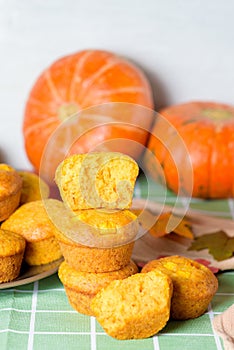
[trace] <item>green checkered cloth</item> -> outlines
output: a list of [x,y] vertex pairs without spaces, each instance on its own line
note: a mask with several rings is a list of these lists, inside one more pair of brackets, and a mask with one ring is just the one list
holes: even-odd
[[[234,271],[226,271],[218,274],[219,288],[206,313],[198,318],[185,321],[169,321],[165,328],[153,337],[141,340],[118,341],[112,338],[105,333],[94,317],[86,316],[78,313],[70,306],[64,289],[56,274],[36,282],[11,289],[0,290],[0,350],[24,349],[33,350],[62,350],[66,349],[87,350],[169,350],[223,350],[222,340],[214,332],[212,326],[212,320],[214,316],[221,313],[234,303]],[[205,201],[194,199],[189,206],[198,212],[206,212],[210,214],[225,217],[233,218],[233,200]],[[165,198],[165,189],[159,186],[154,185],[154,190],[150,197],[156,201],[171,204],[175,203],[175,195],[167,191]],[[147,194],[147,182],[142,178],[136,185],[135,196],[144,198]]]

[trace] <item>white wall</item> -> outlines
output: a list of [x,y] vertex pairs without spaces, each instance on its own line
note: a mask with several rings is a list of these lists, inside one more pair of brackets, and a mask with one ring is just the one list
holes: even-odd
[[214,100],[234,104],[233,88],[234,76],[234,0],[116,0],[0,0],[0,162],[5,161],[18,168],[30,168],[24,150],[22,132],[22,120],[25,102],[31,86],[41,71],[59,57],[76,51],[88,48],[106,49],[130,58],[143,68],[151,81],[154,89],[156,107],[197,99]]

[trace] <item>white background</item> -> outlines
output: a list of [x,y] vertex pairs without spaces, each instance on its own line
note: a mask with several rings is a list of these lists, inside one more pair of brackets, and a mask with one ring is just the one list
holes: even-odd
[[90,0],[0,0],[0,162],[6,162],[18,168],[30,168],[24,149],[22,131],[22,124],[25,102],[31,87],[41,71],[61,56],[88,48],[109,50],[133,60],[145,71],[153,86],[156,108],[174,103],[178,103],[197,99],[217,101],[234,104],[234,18],[234,0],[226,0]]

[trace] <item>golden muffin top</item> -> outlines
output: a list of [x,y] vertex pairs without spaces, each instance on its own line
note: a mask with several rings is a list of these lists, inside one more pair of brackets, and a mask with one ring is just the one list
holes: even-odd
[[11,195],[13,195],[19,191],[22,187],[22,180],[20,176],[15,169],[8,165],[1,162],[0,167],[0,201],[5,199]]
[[58,229],[55,234],[58,240],[71,245],[87,245],[92,247],[107,248],[123,245],[133,241],[137,236],[139,229],[138,217],[129,210],[115,210],[95,209],[91,209],[72,211],[65,206],[61,201],[59,206],[58,206],[56,211],[50,212],[50,217],[57,225]]
[[87,224],[94,227],[102,229],[113,229],[127,225],[134,221],[137,221],[137,217],[134,213],[129,210],[117,210],[95,209],[90,209],[88,210],[80,210],[74,211],[74,212],[78,219]]
[[18,253],[23,251],[25,248],[25,239],[20,235],[10,231],[6,230],[0,229],[0,257],[4,257],[11,256]]
[[56,210],[56,206],[60,203],[58,200],[52,199],[48,199],[44,201],[40,200],[26,203],[21,206],[6,220],[2,224],[1,228],[15,232],[20,234],[29,242],[41,240],[47,238],[54,236],[57,229],[46,212],[45,205],[52,210]]
[[172,279],[174,286],[175,290],[185,291],[183,292],[189,291],[191,296],[191,293],[197,294],[201,289],[204,294],[208,291],[216,291],[218,285],[217,283],[217,279],[210,269],[194,260],[181,256],[170,256],[154,260],[149,262],[143,267],[142,272],[148,272],[154,270],[159,270],[168,275]]

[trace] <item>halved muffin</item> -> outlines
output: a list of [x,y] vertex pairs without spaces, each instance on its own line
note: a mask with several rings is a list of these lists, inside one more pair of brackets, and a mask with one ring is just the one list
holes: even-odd
[[118,209],[126,209],[131,207],[133,192],[135,183],[139,170],[137,163],[130,157],[121,153],[115,152],[96,152],[98,153],[78,154],[70,156],[63,161],[57,168],[55,176],[55,180],[59,188],[61,196],[64,202],[70,209],[75,210],[95,208]]
[[173,287],[171,280],[168,276],[158,271],[153,271],[145,274],[137,273],[125,279],[113,281],[105,287],[101,289],[93,299],[91,303],[91,309],[98,321],[107,333],[111,336],[118,339],[138,339],[150,337],[159,332],[166,324],[170,315],[170,306]]

